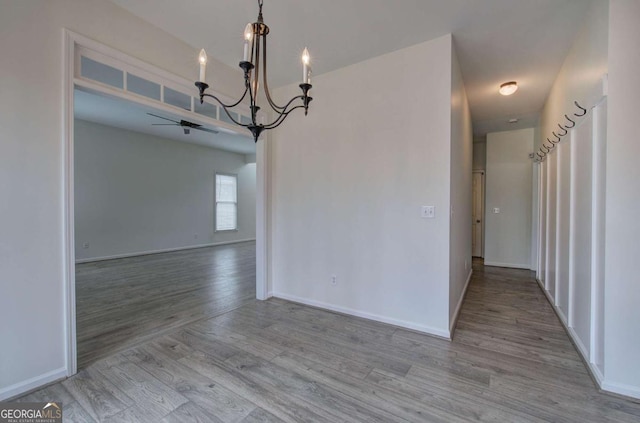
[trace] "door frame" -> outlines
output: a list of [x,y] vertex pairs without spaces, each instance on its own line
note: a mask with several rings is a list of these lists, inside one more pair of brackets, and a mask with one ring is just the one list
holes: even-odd
[[[97,51],[112,57],[116,60],[132,63],[141,68],[166,77],[170,80],[191,83],[183,78],[176,76],[126,54],[64,28],[63,33],[63,117],[62,133],[64,147],[63,196],[63,278],[64,282],[63,293],[63,309],[65,321],[65,366],[68,377],[77,373],[76,295],[75,276],[74,163],[74,90],[76,86],[75,74],[76,66],[76,49],[83,48]],[[264,135],[256,147],[256,299],[263,300],[270,298],[267,241],[269,232],[267,203],[269,186],[269,171],[268,160],[270,148]],[[133,102],[144,103],[131,97]],[[226,101],[225,95],[219,95]]]

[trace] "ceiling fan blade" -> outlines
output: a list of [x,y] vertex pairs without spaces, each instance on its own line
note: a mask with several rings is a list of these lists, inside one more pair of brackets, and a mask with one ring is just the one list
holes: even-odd
[[147,112],[148,115],[152,116],[169,121],[174,122],[175,124],[179,124],[181,123],[172,119],[161,116],[151,113],[149,113]]
[[211,129],[210,129],[203,127],[194,127],[193,129],[199,130],[202,131],[209,132],[214,134],[218,134],[219,132],[219,131]]
[[202,125],[192,122],[185,120],[180,120],[179,125],[184,127],[195,128],[202,126]]

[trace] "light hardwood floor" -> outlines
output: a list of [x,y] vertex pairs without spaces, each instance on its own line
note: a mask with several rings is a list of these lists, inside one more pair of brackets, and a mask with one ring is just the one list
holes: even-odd
[[452,342],[384,324],[338,314],[280,300],[254,301],[221,315],[199,320],[92,364],[73,377],[22,398],[22,400],[63,400],[66,422],[112,421],[117,422],[423,422],[640,422],[640,404],[598,392],[547,301],[529,271],[484,267],[476,261],[472,280]]
[[76,300],[78,356],[78,367],[82,369],[96,360],[158,336],[167,331],[204,318],[216,316],[245,304],[255,299],[255,241],[234,244],[80,264],[76,265]]

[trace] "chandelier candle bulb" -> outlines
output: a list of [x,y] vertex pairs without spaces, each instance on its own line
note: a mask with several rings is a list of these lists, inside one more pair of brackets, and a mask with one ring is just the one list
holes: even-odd
[[304,84],[308,84],[309,78],[310,69],[309,65],[310,61],[310,57],[308,49],[305,46],[305,48],[302,55],[303,71],[303,79],[302,81]]
[[199,77],[199,81],[201,82],[205,82],[206,67],[207,61],[207,57],[206,53],[204,49],[203,48],[200,52],[199,57],[200,68]]
[[251,61],[249,59],[249,55],[250,43],[252,39],[253,35],[253,25],[250,23],[248,23],[245,28],[244,35],[244,42],[243,61],[247,62]]

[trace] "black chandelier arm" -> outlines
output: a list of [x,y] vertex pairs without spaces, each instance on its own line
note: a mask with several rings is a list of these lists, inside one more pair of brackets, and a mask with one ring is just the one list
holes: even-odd
[[302,105],[298,105],[283,113],[273,122],[269,124],[264,126],[264,129],[272,129],[276,128],[281,125],[289,114],[293,111],[297,109],[303,108],[306,106]]
[[286,118],[290,112],[298,108],[305,108],[304,104],[293,107],[289,109],[289,107],[295,100],[300,99],[304,100],[305,96],[301,95],[292,98],[287,104],[282,112],[276,111],[279,116],[272,122],[266,125],[264,125],[266,129],[271,129],[276,127],[280,125]]
[[249,89],[250,104],[250,108],[252,124],[255,126],[257,125],[257,113],[259,109],[256,104],[253,95],[253,90]]
[[282,107],[277,104],[272,100],[269,89],[268,85],[267,70],[268,69],[267,62],[267,50],[266,35],[263,38],[263,59],[264,65],[263,76],[263,80],[265,95],[269,103],[273,110],[277,112],[281,111],[284,112],[287,106]]
[[[297,95],[299,96],[295,96],[283,107],[281,112],[277,110],[273,110],[280,115],[280,116],[288,114],[288,112],[291,110],[287,110],[289,107],[295,100],[300,99],[304,100],[306,96],[304,95]],[[304,105],[300,106],[296,106],[295,108],[300,107],[304,107]],[[276,120],[280,118],[278,116],[278,118]]]
[[221,106],[224,111],[231,120],[236,124],[240,126],[246,127],[250,126],[247,124],[243,124],[238,121],[235,119],[233,117],[226,108],[232,108],[239,104],[246,95],[246,91],[240,101],[231,106],[228,106],[221,102],[216,96],[209,94],[202,94],[201,97],[209,97],[215,99]]
[[241,98],[236,102],[232,104],[228,105],[224,103],[214,95],[206,93],[205,94],[203,89],[201,92],[200,95],[201,105],[204,97],[208,97],[213,98],[217,102],[224,108],[233,108],[240,104],[245,98],[248,91],[249,91],[248,87],[246,87],[244,92]]

